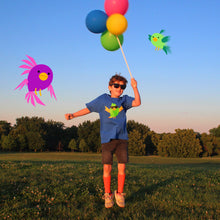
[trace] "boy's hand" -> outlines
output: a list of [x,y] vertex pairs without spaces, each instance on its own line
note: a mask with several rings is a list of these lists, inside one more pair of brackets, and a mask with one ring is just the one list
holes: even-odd
[[137,81],[133,78],[131,78],[131,85],[133,89],[136,88],[137,88]]
[[66,114],[65,115],[66,120],[70,120],[74,118],[73,114],[68,113]]
[[137,86],[137,81],[133,78],[131,78],[131,85],[133,89],[134,93],[134,100],[132,102],[132,107],[136,107],[140,105],[141,104],[141,100],[139,92]]
[[82,116],[90,113],[90,110],[87,108],[83,108],[85,109],[82,109],[77,112],[73,113],[69,113],[65,114],[65,116],[66,120],[70,120],[74,118]]

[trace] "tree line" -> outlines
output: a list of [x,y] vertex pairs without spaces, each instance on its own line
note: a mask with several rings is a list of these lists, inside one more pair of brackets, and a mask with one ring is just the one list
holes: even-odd
[[[101,152],[100,129],[100,120],[92,121],[85,121],[77,126],[65,127],[63,123],[50,120],[46,121],[40,117],[23,117],[16,119],[16,124],[12,126],[11,124],[6,121],[0,121],[0,151],[16,151],[20,152],[29,151],[65,151],[88,152]],[[197,157],[219,155],[220,153],[220,125],[216,128],[209,129],[209,134],[205,133],[200,134],[192,129],[176,129],[174,133],[165,133],[159,134],[150,130],[150,128],[144,124],[129,120],[127,124],[127,128],[129,137],[129,155],[158,155],[168,157]]]

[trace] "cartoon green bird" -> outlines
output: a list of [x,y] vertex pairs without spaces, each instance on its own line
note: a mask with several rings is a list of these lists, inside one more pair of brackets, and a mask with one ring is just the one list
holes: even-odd
[[118,116],[119,112],[120,112],[124,109],[123,108],[121,105],[120,109],[116,104],[112,103],[110,108],[109,108],[105,106],[105,111],[109,113],[110,113],[110,117],[108,118],[116,118]]
[[161,34],[166,30],[161,30],[160,33],[155,33],[152,35],[148,35],[148,38],[155,47],[156,47],[155,50],[163,49],[166,54],[169,52],[170,54],[171,52],[170,47],[165,44],[170,40],[170,37],[169,36],[165,36]]

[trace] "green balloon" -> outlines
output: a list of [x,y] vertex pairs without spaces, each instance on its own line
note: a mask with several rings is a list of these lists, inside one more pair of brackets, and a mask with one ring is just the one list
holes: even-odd
[[[109,32],[107,29],[106,31],[102,33],[101,38],[101,43],[104,48],[109,51],[114,51],[120,48],[120,46],[117,40],[117,37]],[[118,37],[121,44],[122,46],[123,42],[123,35],[119,35]]]

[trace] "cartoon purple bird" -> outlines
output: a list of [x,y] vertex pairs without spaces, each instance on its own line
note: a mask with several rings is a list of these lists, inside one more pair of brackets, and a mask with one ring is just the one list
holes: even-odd
[[15,90],[19,88],[20,91],[22,89],[24,85],[27,85],[28,87],[29,92],[26,94],[25,99],[27,99],[28,104],[30,100],[33,106],[35,106],[35,100],[38,104],[45,105],[37,96],[37,92],[38,90],[41,97],[41,91],[47,88],[49,92],[50,90],[51,99],[53,95],[56,100],[56,97],[53,88],[51,84],[53,79],[53,73],[51,69],[46,65],[42,64],[37,65],[34,59],[30,56],[26,55],[30,60],[21,60],[24,62],[29,65],[21,65],[20,68],[24,68],[27,69],[20,75],[23,75],[29,73],[28,78],[22,81],[15,89]]

